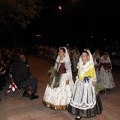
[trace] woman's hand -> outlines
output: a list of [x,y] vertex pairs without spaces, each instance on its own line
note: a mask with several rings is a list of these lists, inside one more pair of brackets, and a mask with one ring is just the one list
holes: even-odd
[[67,80],[66,83],[67,86],[69,84],[69,80]]

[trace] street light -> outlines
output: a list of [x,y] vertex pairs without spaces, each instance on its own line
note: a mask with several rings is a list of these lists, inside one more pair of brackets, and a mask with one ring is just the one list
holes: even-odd
[[57,8],[60,10],[62,10],[62,7],[60,6]]

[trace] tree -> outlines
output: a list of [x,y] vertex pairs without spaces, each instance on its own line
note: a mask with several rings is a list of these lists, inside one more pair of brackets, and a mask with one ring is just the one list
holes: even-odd
[[16,39],[16,35],[19,29],[25,29],[28,24],[29,24],[35,19],[40,17],[40,13],[43,7],[43,4],[41,0],[0,0],[0,26],[1,24],[3,27],[3,23],[5,27],[3,28],[9,33],[7,34],[12,34],[14,35],[14,39]]

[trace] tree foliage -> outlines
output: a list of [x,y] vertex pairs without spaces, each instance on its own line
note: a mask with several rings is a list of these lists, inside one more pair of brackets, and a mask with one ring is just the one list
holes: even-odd
[[26,28],[27,25],[31,23],[31,21],[39,17],[40,17],[40,12],[43,7],[43,4],[41,0],[0,0],[0,24],[3,24],[9,27],[10,26],[14,26],[16,24],[20,26],[22,28]]

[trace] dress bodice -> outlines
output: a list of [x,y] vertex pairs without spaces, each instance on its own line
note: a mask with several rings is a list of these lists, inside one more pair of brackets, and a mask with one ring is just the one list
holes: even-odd
[[87,61],[86,65],[81,65],[79,70],[78,68],[78,76],[79,80],[83,80],[84,78],[85,77],[94,78],[94,66],[88,62]]
[[100,62],[100,68],[103,67],[106,71],[106,69],[111,68],[111,64],[107,62]]
[[60,63],[60,64],[59,66],[59,62],[58,65],[59,67],[56,73],[56,75],[60,75],[61,74],[66,73],[65,63]]

